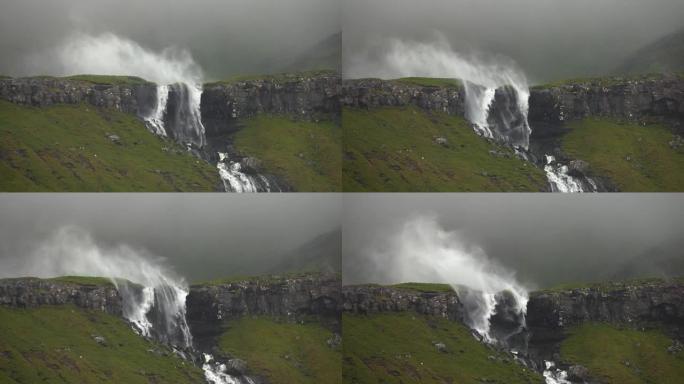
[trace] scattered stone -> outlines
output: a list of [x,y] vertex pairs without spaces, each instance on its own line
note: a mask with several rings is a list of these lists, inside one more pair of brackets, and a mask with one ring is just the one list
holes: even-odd
[[[257,174],[262,167],[262,163],[259,159],[252,157],[245,157],[240,161],[241,167],[241,171],[248,174]],[[300,159],[304,155],[300,153]]]
[[108,134],[106,135],[109,140],[115,144],[120,145],[122,144],[119,136],[115,134]]
[[341,336],[339,334],[335,333],[333,333],[332,337],[327,340],[326,342],[328,346],[328,347],[333,348],[333,349],[338,347],[341,344],[342,340]]
[[442,145],[440,146],[447,147],[448,145],[448,139],[444,137],[440,136],[433,138],[435,144]]
[[106,340],[103,336],[95,335],[91,335],[91,336],[95,341],[97,343],[100,345],[105,346],[107,345],[107,341]]
[[584,383],[588,380],[589,372],[587,368],[581,365],[571,365],[568,370],[568,379],[572,382]]
[[671,148],[676,150],[677,149],[678,149],[684,145],[684,138],[678,135],[674,135],[674,138],[668,143],[670,147]]
[[235,358],[228,360],[226,363],[226,370],[230,373],[239,375],[243,375],[246,373],[247,369],[247,363],[243,360],[236,358]]
[[571,160],[568,164],[568,174],[575,177],[580,177],[586,174],[587,171],[589,167],[589,165],[586,161],[580,160]]
[[436,342],[438,343],[434,343],[434,345],[438,352],[446,353],[447,352],[447,348],[445,344],[442,342]]
[[673,340],[673,344],[667,348],[667,352],[671,354],[676,354],[684,350],[684,346],[677,340]]

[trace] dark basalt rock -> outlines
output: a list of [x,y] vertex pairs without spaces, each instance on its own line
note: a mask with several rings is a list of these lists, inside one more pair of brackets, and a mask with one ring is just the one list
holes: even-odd
[[283,277],[273,276],[267,279],[246,280],[222,284],[202,285],[192,286],[186,300],[188,322],[196,342],[201,348],[210,349],[227,324],[233,319],[245,316],[265,316],[285,321],[297,322],[306,319],[316,318],[326,327],[337,333],[341,333],[341,301],[340,292],[341,282],[338,275],[312,274],[296,277]]
[[548,360],[556,353],[569,328],[587,322],[600,322],[635,328],[654,327],[661,329],[676,339],[684,341],[684,284],[680,281],[671,281],[654,280],[646,282],[631,282],[609,283],[591,288],[582,288],[557,291],[544,291],[531,293],[527,308],[527,325],[530,335],[530,351],[535,355]]
[[419,314],[443,317],[456,321],[464,321],[464,308],[456,292],[421,292],[398,288],[368,285],[360,285],[358,286],[343,286],[342,291],[342,301],[343,311],[358,314],[370,314],[386,312],[395,312],[412,311]]
[[84,103],[97,107],[108,108],[142,117],[149,115],[156,104],[156,85],[152,83],[112,85],[95,84],[85,81],[60,78],[42,77],[30,78],[4,79],[0,80],[0,98],[14,103],[39,107],[45,107],[60,104],[77,104]]
[[203,122],[208,136],[212,136],[230,133],[240,128],[238,119],[251,117],[261,114],[272,114],[289,115],[295,118],[312,121],[316,121],[320,119],[339,120],[340,116],[340,108],[339,99],[341,84],[341,78],[333,72],[324,72],[317,74],[309,75],[301,74],[283,75],[282,77],[257,79],[206,85],[202,94],[201,105]]
[[0,279],[0,305],[22,308],[33,308],[45,305],[62,305],[71,304],[84,309],[100,310],[113,315],[122,316],[123,310],[123,301],[116,288],[113,284],[99,285],[87,285],[51,280],[32,278],[19,278],[15,279]]

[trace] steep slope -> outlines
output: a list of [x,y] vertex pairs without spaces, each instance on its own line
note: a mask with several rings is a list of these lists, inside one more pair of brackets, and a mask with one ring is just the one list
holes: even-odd
[[617,73],[652,73],[675,72],[684,72],[684,28],[671,34],[667,35],[640,49],[626,59],[617,69]]
[[220,182],[216,171],[211,165],[192,156],[184,149],[170,141],[161,139],[148,131],[142,121],[129,114],[105,108],[96,108],[81,104],[73,105],[57,105],[41,108],[18,105],[0,99],[0,190],[7,191],[216,191]]
[[413,106],[397,107],[376,106],[368,109],[347,107],[343,110],[344,150],[343,182],[345,191],[540,191],[546,189],[546,181],[543,172],[532,164],[526,162],[517,157],[512,149],[489,141],[477,135],[464,118],[440,112],[425,111]]
[[97,310],[80,308],[73,305],[48,305],[34,308],[12,308],[0,305],[0,383],[26,383],[47,382],[80,383],[118,382],[135,383],[174,383],[203,382],[202,373],[200,369],[176,356],[171,349],[146,340],[135,334],[129,325],[119,317]]

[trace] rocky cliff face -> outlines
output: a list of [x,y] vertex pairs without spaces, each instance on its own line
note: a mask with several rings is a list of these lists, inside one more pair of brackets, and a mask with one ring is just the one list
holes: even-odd
[[123,312],[122,298],[113,284],[95,285],[88,285],[52,280],[29,278],[19,278],[17,279],[0,279],[0,305],[22,308],[32,308],[44,305],[60,305],[71,304],[84,309],[100,310],[113,315],[121,316]]
[[544,291],[532,293],[527,307],[527,324],[530,335],[529,345],[532,353],[550,360],[552,355],[557,352],[560,343],[565,337],[568,328],[587,322],[602,322],[631,327],[649,327],[653,326],[663,329],[674,337],[684,341],[684,282],[679,281],[669,282],[654,280],[643,282],[608,283],[595,287],[553,291]]
[[152,83],[113,85],[95,84],[85,81],[60,78],[39,77],[33,78],[0,79],[0,98],[14,103],[39,107],[45,107],[57,104],[74,104],[85,103],[98,107],[109,108],[139,116],[147,116],[156,105],[156,85]]
[[428,111],[436,111],[463,116],[465,112],[465,95],[463,87],[448,87],[424,86],[398,81],[374,79],[361,79],[357,80],[344,80],[340,101],[342,106],[365,108],[374,108],[386,106],[405,106],[412,105]]
[[209,135],[233,132],[237,127],[236,119],[253,117],[259,114],[283,114],[306,120],[329,119],[338,120],[340,115],[339,98],[341,83],[340,77],[333,72],[322,72],[314,74],[301,74],[281,75],[259,79],[211,84],[206,85],[202,94],[201,105],[203,122]]
[[360,285],[358,286],[346,286],[342,288],[342,306],[344,311],[357,314],[370,314],[388,312],[412,311],[424,315],[438,316],[457,321],[464,321],[464,308],[456,292],[419,292],[406,289],[369,285]]
[[561,124],[566,121],[582,119],[588,117],[610,117],[623,120],[640,121],[644,119],[670,122],[679,125],[684,118],[684,78],[674,77],[665,77],[659,78],[635,79],[598,79],[556,86],[532,89],[529,101],[529,120],[534,131],[535,125],[542,127],[546,124]]
[[314,274],[295,277],[283,277],[273,276],[268,278],[239,281],[222,284],[200,285],[192,286],[186,299],[187,307],[187,318],[195,340],[201,346],[213,343],[230,319],[245,316],[265,316],[286,321],[299,321],[305,318],[316,318],[324,325],[336,332],[340,332],[340,314],[341,302],[340,291],[341,283],[338,275],[323,275]]

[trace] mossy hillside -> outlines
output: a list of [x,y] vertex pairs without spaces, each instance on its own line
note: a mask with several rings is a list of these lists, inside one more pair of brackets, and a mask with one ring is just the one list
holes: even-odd
[[670,283],[684,283],[684,277],[676,277],[667,279],[651,277],[646,277],[640,278],[612,281],[586,282],[569,282],[558,284],[540,291],[542,293],[561,292],[582,289],[587,289],[598,290],[602,292],[607,292],[623,290],[628,287],[661,286]]
[[282,83],[299,81],[303,78],[307,78],[325,76],[330,76],[339,75],[336,71],[328,69],[317,70],[269,74],[246,74],[233,76],[227,79],[210,82],[204,84],[204,88],[220,85],[230,85],[242,82],[257,81],[268,81],[276,83]]
[[[343,187],[345,191],[535,191],[544,190],[547,185],[545,176],[542,170],[516,157],[510,148],[496,144],[477,135],[466,120],[461,117],[423,111],[415,107],[384,107],[370,110],[343,108],[344,153],[343,176]],[[447,143],[443,145],[436,142],[437,137],[447,138]]]
[[65,79],[73,80],[82,81],[94,84],[105,85],[135,85],[150,84],[150,82],[146,80],[139,77],[133,76],[125,76],[103,75],[81,74],[83,75],[77,75],[66,77]]
[[234,135],[234,146],[241,154],[255,157],[262,161],[264,172],[273,174],[285,180],[295,191],[313,192],[341,191],[342,158],[341,154],[342,134],[339,125],[332,121],[324,120],[316,122],[297,120],[287,116],[267,115],[260,115],[243,120],[244,127]]
[[416,77],[408,77],[391,80],[399,83],[429,87],[452,88],[462,88],[463,84],[461,80],[457,79],[445,78],[438,78]]
[[[104,382],[119,383],[198,383],[203,381],[202,372],[190,363],[176,357],[164,347],[150,342],[135,334],[128,324],[119,318],[100,311],[83,310],[70,305],[60,306],[45,306],[33,309],[20,309],[0,307],[0,383],[100,383]],[[105,337],[104,345],[97,342],[95,336]]]
[[[647,73],[643,74],[638,74],[614,76],[590,77],[565,79],[544,84],[534,85],[531,89],[546,89],[558,87],[578,85],[588,85],[604,87],[626,84],[630,82],[653,81],[661,80],[673,75],[666,75],[662,73]],[[681,79],[684,79],[684,72],[673,74]]]
[[589,118],[567,124],[571,131],[562,138],[562,150],[571,158],[586,160],[590,166],[590,176],[599,176],[609,178],[620,191],[631,192],[652,192],[684,191],[684,145],[670,145],[677,137],[667,128],[658,124],[641,125],[634,123],[626,123],[604,118]]
[[[125,113],[83,105],[62,105],[40,108],[16,105],[5,101],[0,101],[0,190],[5,191],[214,191],[220,183],[216,169],[209,164],[196,158],[169,140],[165,140],[150,133],[139,119]],[[112,140],[111,135],[119,136],[119,140]]]
[[603,383],[629,384],[646,383],[674,384],[681,383],[684,373],[684,352],[671,353],[667,350],[672,344],[672,340],[659,331],[653,330],[644,331],[631,329],[623,329],[606,324],[594,323],[588,323],[572,329],[561,345],[561,357],[563,361],[572,364],[580,364],[586,367],[594,378]]
[[429,283],[407,282],[408,283],[403,283],[391,285],[390,287],[395,288],[409,290],[419,292],[432,293],[439,292],[437,293],[455,292],[452,286],[447,284]]
[[341,383],[341,345],[332,347],[326,342],[334,335],[315,321],[299,323],[282,322],[262,317],[244,317],[237,320],[232,320],[227,323],[227,329],[221,337],[219,343],[220,349],[224,352],[247,361],[250,373],[265,377],[269,383],[276,384],[303,383]]
[[[543,381],[540,375],[517,364],[509,357],[500,354],[476,340],[464,325],[441,318],[421,316],[413,313],[378,314],[370,316],[343,314],[344,355],[343,362],[344,383],[457,383],[461,384],[478,383],[539,383]],[[440,342],[446,345],[446,351],[439,351],[435,345]]]
[[267,284],[281,282],[290,279],[298,279],[317,278],[321,276],[321,272],[300,271],[302,272],[293,272],[273,274],[255,275],[237,275],[228,277],[193,283],[192,285],[197,287],[204,286],[221,285],[237,283],[256,283]]

